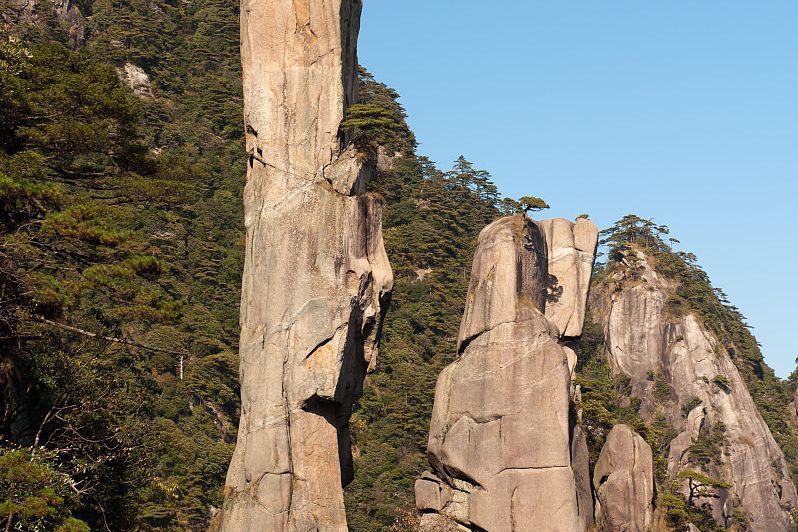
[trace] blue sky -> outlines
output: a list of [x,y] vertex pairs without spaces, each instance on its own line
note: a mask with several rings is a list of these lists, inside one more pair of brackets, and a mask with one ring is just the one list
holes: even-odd
[[516,197],[527,194],[544,197],[553,207],[545,216],[573,217],[585,211],[602,228],[630,211],[668,225],[685,250],[694,252],[716,285],[723,288],[752,324],[769,364],[783,377],[793,369],[798,350],[798,237],[798,3],[794,1],[576,1],[570,2],[439,0],[365,0],[359,45],[360,62],[380,80],[398,89],[420,143],[420,151],[446,169],[460,153],[491,174],[503,194]]

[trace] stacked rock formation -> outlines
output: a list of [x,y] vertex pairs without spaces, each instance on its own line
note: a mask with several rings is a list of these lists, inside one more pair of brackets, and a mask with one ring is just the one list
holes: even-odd
[[381,236],[381,205],[363,189],[374,168],[354,150],[339,131],[345,108],[354,101],[356,84],[356,46],[361,6],[357,0],[252,0],[241,3],[241,32],[246,139],[249,156],[245,198],[246,249],[241,306],[241,416],[237,444],[228,473],[220,527],[229,531],[347,530],[341,486],[352,478],[348,423],[353,399],[368,368],[374,364],[380,327],[393,279]]
[[[615,372],[630,376],[633,395],[641,400],[640,414],[647,420],[662,413],[679,434],[671,441],[667,467],[673,479],[683,469],[693,469],[732,485],[729,489],[718,489],[718,499],[701,499],[702,504],[709,504],[717,523],[728,524],[735,509],[740,509],[749,515],[753,531],[789,530],[794,526],[790,513],[798,507],[798,497],[782,453],[758,411],[729,353],[733,347],[726,347],[691,314],[673,316],[666,311],[666,302],[674,287],[672,282],[658,275],[647,256],[639,250],[627,263],[634,264],[635,275],[628,275],[630,268],[620,268],[593,289],[591,297],[591,313],[604,326],[609,360]],[[694,459],[691,446],[712,439],[717,448],[710,461]]]
[[596,509],[596,519],[600,524],[600,530],[613,531],[644,532],[651,529],[653,516],[652,505],[654,492],[653,463],[652,450],[645,440],[626,425],[615,425],[608,435],[594,469],[593,482],[597,496]]
[[544,230],[546,237],[548,264],[548,273],[550,282],[545,310],[545,314],[548,320],[556,325],[562,338],[576,338],[581,335],[584,322],[587,295],[595,257],[598,235],[597,227],[587,218],[578,218],[575,223],[562,218],[538,221],[539,226]]
[[[547,530],[570,531],[585,528],[579,514],[574,476],[571,466],[569,411],[570,371],[566,349],[559,344],[560,329],[546,317],[546,305],[552,289],[561,294],[573,294],[571,283],[581,275],[563,268],[556,282],[550,275],[545,221],[539,225],[520,214],[495,221],[480,232],[475,253],[465,310],[458,339],[458,359],[442,371],[437,383],[427,453],[432,469],[416,481],[416,502],[421,514],[422,529],[481,529],[493,531]],[[581,330],[581,320],[572,318],[574,309],[559,311],[564,329]],[[584,306],[588,288],[586,283],[570,301]],[[574,247],[573,230],[563,246],[555,234],[553,249]]]

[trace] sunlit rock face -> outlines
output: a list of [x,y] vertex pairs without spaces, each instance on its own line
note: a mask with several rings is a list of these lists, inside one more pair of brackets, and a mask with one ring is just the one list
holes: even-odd
[[584,322],[587,297],[598,240],[598,230],[595,224],[586,218],[579,218],[574,222],[561,218],[538,221],[545,234],[547,245],[549,284],[545,315],[558,329],[562,338],[575,338],[581,335]]
[[[743,510],[751,520],[751,528],[758,531],[791,530],[793,526],[791,512],[798,507],[798,498],[782,453],[758,411],[726,347],[692,314],[675,316],[668,313],[666,303],[674,285],[656,272],[649,257],[637,251],[636,274],[633,279],[624,268],[618,269],[592,289],[590,306],[594,318],[604,325],[609,361],[614,371],[631,377],[632,395],[641,399],[640,413],[646,419],[662,414],[679,434],[669,443],[668,468],[672,478],[685,469],[697,470],[717,479],[732,484],[731,488],[718,490],[718,498],[699,501],[710,505],[714,517],[719,524],[729,524],[734,509]],[[712,436],[719,442],[711,463],[699,464],[691,452],[691,446]]]
[[541,227],[521,214],[497,220],[482,231],[477,242],[465,310],[458,340],[459,358],[442,372],[437,383],[427,452],[432,470],[416,481],[416,502],[421,514],[422,529],[481,529],[493,531],[551,530],[564,531],[582,530],[584,526],[578,510],[576,485],[571,465],[569,413],[570,372],[566,350],[559,344],[559,330],[545,316],[549,276],[546,235]]
[[596,520],[602,530],[611,531],[644,532],[651,529],[653,517],[653,509],[652,505],[654,493],[653,464],[652,450],[643,438],[626,425],[619,424],[614,426],[608,435],[594,468],[593,483],[597,497],[596,506]]
[[226,481],[226,498],[220,521],[221,529],[230,531],[347,530],[342,488],[353,476],[348,424],[354,396],[360,391],[366,371],[374,366],[379,334],[393,279],[381,235],[381,203],[363,190],[374,169],[370,159],[352,149],[339,129],[346,108],[356,98],[356,50],[361,4],[354,0],[243,0],[241,7],[241,42],[248,172],[244,196],[246,243],[241,305],[241,415],[237,444]]

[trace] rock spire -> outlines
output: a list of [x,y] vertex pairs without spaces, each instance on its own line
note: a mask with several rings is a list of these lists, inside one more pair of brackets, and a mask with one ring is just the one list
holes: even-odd
[[360,391],[366,370],[374,366],[380,329],[393,279],[381,235],[381,203],[365,192],[365,184],[373,172],[373,162],[352,147],[339,127],[346,109],[356,98],[356,51],[361,5],[360,0],[244,0],[241,5],[241,42],[248,174],[244,195],[246,246],[241,305],[241,415],[237,444],[226,481],[226,498],[220,521],[222,531],[347,530],[342,488],[353,476],[348,423],[354,396]]
[[[536,223],[521,214],[496,220],[480,232],[474,257],[465,310],[458,339],[458,359],[442,371],[437,382],[427,455],[432,469],[416,481],[416,500],[424,530],[467,528],[495,531],[549,530],[576,531],[585,528],[578,509],[577,494],[571,462],[569,406],[571,370],[566,349],[559,342],[564,331],[582,331],[578,307],[584,308],[589,274],[583,287],[574,288],[571,283],[581,278],[576,262],[568,259],[573,267],[552,268],[560,274],[552,277],[550,249],[556,249],[559,257],[575,257],[573,224],[564,220]],[[546,306],[553,293],[564,295],[556,319],[547,319]],[[550,235],[546,228],[554,226],[563,232],[547,245]],[[593,237],[590,265],[596,245]]]

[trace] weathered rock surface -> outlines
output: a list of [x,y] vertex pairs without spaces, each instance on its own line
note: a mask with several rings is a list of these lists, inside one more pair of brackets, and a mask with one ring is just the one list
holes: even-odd
[[499,219],[481,231],[475,253],[464,315],[458,340],[459,358],[442,372],[437,383],[427,454],[434,472],[425,474],[416,484],[417,505],[422,514],[422,524],[432,530],[443,523],[494,531],[548,530],[567,531],[583,529],[577,506],[576,488],[570,460],[569,393],[570,374],[565,351],[558,343],[558,331],[544,316],[548,275],[548,263],[545,236],[537,224],[521,215]]
[[52,19],[61,26],[65,32],[68,42],[74,46],[84,44],[86,36],[86,20],[77,4],[69,0],[11,0],[1,12],[3,21],[13,25],[31,25],[38,26],[49,24]]
[[[753,531],[789,530],[793,527],[790,511],[798,507],[798,498],[782,453],[764,422],[727,350],[693,315],[668,316],[665,305],[673,284],[655,272],[646,256],[640,253],[639,281],[625,277],[625,272],[617,272],[591,291],[591,312],[604,325],[610,365],[631,378],[632,394],[641,399],[640,413],[646,418],[662,413],[679,433],[670,446],[668,465],[672,477],[685,468],[702,471],[715,478],[732,484],[733,488],[719,490],[719,498],[700,501],[711,505],[714,517],[720,523],[726,523],[736,503],[751,517]],[[700,467],[691,457],[690,448],[700,436],[720,432],[724,443],[716,454],[716,463]],[[669,398],[655,392],[667,384]],[[688,405],[695,405],[686,417],[682,410]]]
[[601,529],[608,531],[644,532],[650,529],[653,515],[652,508],[654,489],[652,450],[645,440],[626,425],[615,425],[608,435],[594,469],[593,482],[597,498],[595,515]]
[[252,0],[241,3],[241,32],[246,138],[249,160],[245,197],[246,250],[241,303],[241,415],[237,444],[228,473],[220,528],[231,531],[347,530],[341,486],[351,480],[352,470],[348,423],[354,396],[359,392],[366,370],[375,363],[377,340],[393,279],[381,235],[381,204],[362,191],[372,171],[370,162],[352,149],[338,129],[346,107],[355,100],[356,46],[361,6],[357,0]]
[[581,336],[583,326],[588,292],[598,240],[598,228],[587,218],[578,218],[575,223],[565,219],[558,218],[537,222],[545,232],[547,245],[549,282],[545,314],[549,321],[557,326],[561,336],[565,338]]
[[153,97],[152,93],[150,79],[146,72],[139,66],[127,61],[121,68],[117,68],[117,73],[121,81],[130,87],[136,96],[146,99]]

